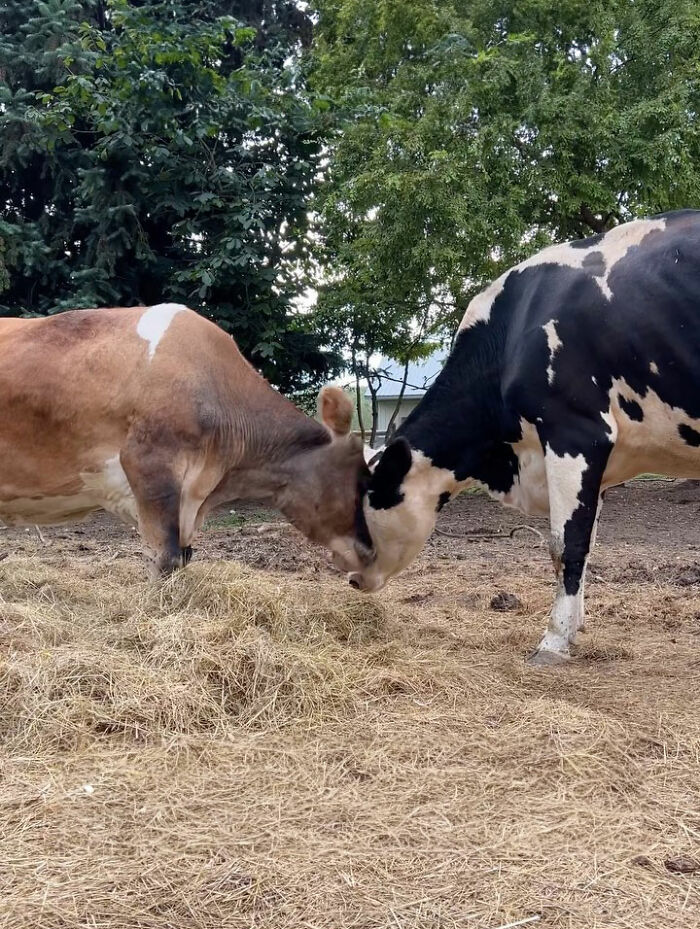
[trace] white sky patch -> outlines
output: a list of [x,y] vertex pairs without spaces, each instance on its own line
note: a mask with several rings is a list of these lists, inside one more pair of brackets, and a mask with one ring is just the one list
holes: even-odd
[[160,304],[148,308],[141,316],[137,325],[137,334],[143,339],[149,343],[149,359],[153,358],[158,345],[173,319],[178,313],[187,309],[185,306],[176,304]]
[[548,382],[551,386],[553,382],[555,374],[553,366],[554,356],[563,343],[558,336],[556,329],[556,320],[550,320],[547,324],[542,327],[546,333],[550,360],[547,370]]

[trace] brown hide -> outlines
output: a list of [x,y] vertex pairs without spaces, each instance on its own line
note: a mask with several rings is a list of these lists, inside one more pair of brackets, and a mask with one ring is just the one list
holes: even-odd
[[349,435],[349,401],[338,389],[326,388],[321,402],[326,428],[305,415],[274,390],[244,359],[231,338],[209,321],[183,307],[167,304],[161,306],[73,311],[42,319],[0,320],[0,523],[61,523],[102,507],[139,526],[148,560],[157,571],[167,571],[188,560],[192,537],[213,505],[242,497],[265,501],[281,509],[308,537],[332,549],[344,567],[356,558],[353,542],[358,480],[366,472],[360,442]]

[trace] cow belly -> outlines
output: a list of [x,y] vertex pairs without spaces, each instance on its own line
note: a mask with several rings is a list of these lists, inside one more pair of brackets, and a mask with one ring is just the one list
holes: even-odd
[[85,488],[90,491],[99,502],[99,506],[113,513],[126,522],[135,524],[137,520],[137,508],[135,499],[126,475],[121,465],[119,455],[116,454],[105,461],[101,469],[96,472],[84,472],[80,474]]
[[[643,472],[652,472],[680,478],[700,478],[700,421],[691,419],[683,410],[665,404],[654,391],[650,390],[643,396],[637,394],[623,381],[617,381],[611,392],[611,404],[609,412],[604,418],[611,424],[615,435],[615,444],[603,480],[604,488],[628,480]],[[632,418],[628,411],[634,412]]]
[[37,525],[55,525],[80,520],[101,506],[88,495],[80,494],[72,495],[35,496],[28,498],[16,498],[0,501],[0,522],[7,526]]
[[510,491],[499,497],[505,505],[514,507],[526,514],[536,516],[547,516],[549,512],[549,504],[544,454],[535,426],[521,418],[522,440],[512,446],[518,460],[518,474]]
[[136,502],[119,460],[119,455],[115,455],[105,460],[99,469],[80,472],[75,482],[75,492],[62,494],[46,494],[36,493],[29,496],[5,496],[0,501],[0,521],[9,526],[39,524],[46,525],[66,523],[82,519],[97,509],[104,509],[114,514],[127,523],[137,523]]

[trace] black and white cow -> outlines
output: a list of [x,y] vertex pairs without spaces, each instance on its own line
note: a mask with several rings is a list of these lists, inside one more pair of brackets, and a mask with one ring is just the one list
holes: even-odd
[[349,578],[352,586],[376,591],[413,560],[432,531],[438,510],[456,492],[478,481],[497,499],[529,514],[550,516],[550,549],[557,577],[556,595],[548,627],[531,661],[544,664],[564,660],[584,620],[583,591],[585,570],[605,489],[647,471],[688,478],[700,478],[700,211],[687,210],[624,224],[588,239],[549,247],[504,274],[470,302],[444,369],[378,460],[363,503],[364,517],[375,550],[374,560]]

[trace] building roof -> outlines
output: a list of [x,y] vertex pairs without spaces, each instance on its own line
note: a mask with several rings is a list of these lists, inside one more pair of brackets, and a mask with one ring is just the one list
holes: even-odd
[[[403,398],[419,398],[423,396],[427,389],[433,382],[442,368],[446,355],[445,350],[439,350],[428,358],[414,363],[409,363],[407,383]],[[404,365],[390,359],[382,359],[377,367],[385,373],[377,394],[380,399],[397,399],[400,393],[404,372]],[[371,395],[368,387],[365,392],[366,398]]]

